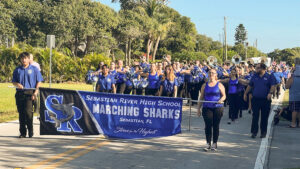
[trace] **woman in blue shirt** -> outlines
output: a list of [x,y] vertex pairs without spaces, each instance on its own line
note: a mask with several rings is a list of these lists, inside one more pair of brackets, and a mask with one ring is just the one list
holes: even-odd
[[157,71],[156,64],[154,63],[153,62],[150,66],[150,73],[147,73],[145,74],[147,79],[149,83],[146,89],[145,90],[145,95],[152,96],[158,96],[159,89],[160,85],[160,80],[159,73]]
[[230,77],[226,79],[220,80],[221,83],[226,84],[227,84],[228,88],[228,94],[229,112],[229,119],[232,121],[228,121],[228,124],[232,124],[230,123],[233,122],[238,118],[238,113],[240,108],[239,101],[240,103],[239,99],[241,99],[239,96],[239,85],[241,85],[241,83],[246,84],[247,84],[247,81],[244,80],[239,78],[238,72],[236,67],[235,67],[231,70],[230,75]]
[[167,65],[165,68],[165,73],[163,78],[162,79],[159,92],[159,96],[172,97],[177,97],[177,91],[178,83],[176,77],[174,73],[174,71],[171,65]]
[[111,74],[109,74],[109,67],[108,69],[107,65],[103,65],[102,68],[102,73],[103,74],[99,75],[98,83],[96,92],[97,90],[97,92],[112,93],[116,93],[115,80],[114,76]]
[[[203,116],[205,124],[205,133],[206,137],[207,145],[204,149],[206,151],[213,150],[211,151],[216,151],[217,149],[217,143],[219,135],[219,126],[221,119],[223,115],[224,108],[223,107],[223,103],[226,98],[225,89],[222,83],[218,82],[217,77],[217,71],[214,69],[210,69],[209,73],[209,81],[204,84],[201,88],[201,92],[200,101],[204,100],[209,102],[199,102],[198,107],[198,116],[201,116],[203,110]],[[213,145],[211,145],[211,141],[213,135]]]

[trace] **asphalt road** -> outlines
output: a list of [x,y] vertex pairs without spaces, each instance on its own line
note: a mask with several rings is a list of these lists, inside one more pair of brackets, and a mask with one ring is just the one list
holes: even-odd
[[228,169],[240,168],[247,169],[254,168],[261,142],[259,138],[254,139],[250,138],[251,115],[244,111],[243,116],[235,124],[228,125],[228,106],[225,110],[220,127],[220,134],[218,146],[219,152],[205,152],[201,149],[205,146],[204,123],[203,118],[196,117],[196,107],[193,108],[191,120],[191,131],[188,131],[189,112],[188,107],[184,107],[182,127],[182,134],[161,138],[133,140],[111,140],[107,139],[102,136],[39,136],[39,122],[35,117],[34,124],[34,128],[35,134],[33,138],[26,138],[20,139],[16,137],[19,135],[18,128],[18,121],[0,124],[0,168],[77,168],[122,169],[130,169],[134,168],[141,169],[215,169],[223,168]]

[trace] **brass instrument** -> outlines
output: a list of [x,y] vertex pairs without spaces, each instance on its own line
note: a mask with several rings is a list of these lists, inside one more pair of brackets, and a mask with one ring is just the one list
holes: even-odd
[[214,56],[209,56],[207,59],[208,65],[215,65],[217,62],[217,58]]
[[254,61],[252,58],[248,58],[246,61],[246,62],[249,66],[250,64],[253,65],[254,65],[255,62]]

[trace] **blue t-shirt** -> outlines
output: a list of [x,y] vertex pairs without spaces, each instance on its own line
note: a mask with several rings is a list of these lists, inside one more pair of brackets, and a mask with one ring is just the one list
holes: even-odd
[[287,79],[289,74],[289,71],[287,70],[282,72],[284,78]]
[[195,66],[193,70],[191,70],[191,76],[189,76],[190,80],[189,78],[188,82],[193,83],[197,83],[201,82],[204,78],[204,77],[198,66]]
[[151,75],[151,73],[149,73],[148,80],[149,83],[147,87],[149,89],[158,89],[160,85],[160,76],[159,78],[157,71],[155,75]]
[[177,78],[178,82],[178,86],[179,86],[183,85],[185,76],[182,74],[181,73],[182,70],[175,73],[175,74]]
[[274,76],[276,84],[277,84],[281,83],[281,79],[283,76],[282,72],[273,72],[272,75]]
[[[121,84],[119,83],[124,83],[126,81],[126,77],[125,73],[121,72],[117,72],[116,75],[116,79],[117,79],[116,83]],[[123,68],[122,67],[121,71],[125,70]]]
[[267,73],[266,73],[261,77],[260,78],[259,74],[254,74],[250,81],[249,85],[252,87],[252,93],[253,97],[260,98],[267,98],[267,96],[270,91],[272,85],[275,85],[275,81],[273,76]]
[[19,83],[26,89],[27,88],[36,88],[36,84],[43,81],[43,78],[40,71],[39,71],[37,67],[30,65],[26,68],[25,68],[22,66],[20,66],[15,69],[13,73],[13,77],[12,82]]
[[163,86],[163,92],[166,93],[164,92],[169,93],[174,92],[175,85],[176,86],[178,86],[178,82],[176,78],[175,77],[174,81],[170,81],[167,79],[164,80],[161,85]]
[[117,74],[117,71],[115,70],[111,71],[110,70],[110,74],[114,76],[114,78]]
[[129,87],[133,86],[133,79],[137,79],[139,75],[139,73],[134,73],[133,77],[127,77],[126,84],[126,86],[130,86]]
[[99,78],[98,83],[100,87],[100,91],[103,91],[112,90],[112,84],[115,84],[116,83],[115,80],[114,76],[112,74],[108,74],[106,77],[102,75],[99,75]]

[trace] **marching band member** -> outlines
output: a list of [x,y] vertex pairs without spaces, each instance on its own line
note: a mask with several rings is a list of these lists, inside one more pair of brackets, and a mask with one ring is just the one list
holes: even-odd
[[[133,66],[132,68],[128,68],[128,69],[126,73],[126,87],[124,93],[125,94],[131,94],[129,93],[135,94],[136,96],[137,92],[136,89],[137,89],[134,83],[134,79],[139,80],[140,80],[140,66],[138,65]],[[132,92],[133,90],[133,93]]]
[[98,83],[96,91],[98,92],[111,93],[116,93],[115,78],[112,74],[109,74],[109,69],[107,65],[106,64],[102,66],[102,74],[99,75]]
[[125,80],[126,79],[125,76],[126,71],[125,70],[123,67],[123,60],[118,60],[118,66],[116,70],[117,71],[116,76],[117,81],[116,82],[116,92],[122,94],[124,93],[126,87]]
[[227,84],[228,88],[228,94],[229,112],[229,119],[232,121],[228,121],[228,124],[232,124],[230,123],[233,122],[238,118],[238,114],[240,107],[238,103],[240,102],[239,99],[240,99],[239,94],[238,87],[239,83],[243,83],[247,84],[247,82],[242,79],[240,79],[238,74],[237,71],[237,67],[235,67],[231,70],[230,77],[226,79],[220,80],[219,81],[224,84]]
[[[201,116],[203,110],[203,116],[205,124],[205,132],[207,145],[208,146],[203,149],[206,151],[212,150],[213,151],[217,151],[217,145],[219,134],[219,127],[221,119],[223,115],[224,108],[223,107],[223,103],[226,98],[224,86],[219,82],[217,80],[217,71],[214,69],[210,69],[208,75],[209,73],[209,81],[204,84],[201,88],[201,93],[200,100],[209,101],[213,101],[216,103],[199,102],[198,105],[198,116]],[[213,137],[213,145],[211,145],[212,135]]]
[[165,69],[165,73],[163,78],[161,84],[159,92],[159,96],[172,97],[177,97],[177,89],[178,83],[175,75],[174,72],[173,67],[172,69],[171,65],[167,65]]
[[180,67],[180,63],[179,62],[175,62],[173,66],[176,77],[178,80],[178,90],[177,95],[178,97],[182,97],[185,89],[184,82],[184,74],[182,74],[183,69]]
[[114,76],[116,76],[117,72],[115,66],[115,62],[111,62],[110,65],[110,72],[109,70],[110,74],[112,74]]
[[149,83],[146,89],[145,90],[145,95],[150,96],[158,96],[159,93],[160,81],[161,80],[158,72],[157,71],[156,64],[154,63],[152,63],[150,67],[150,73],[146,73],[146,77]]

